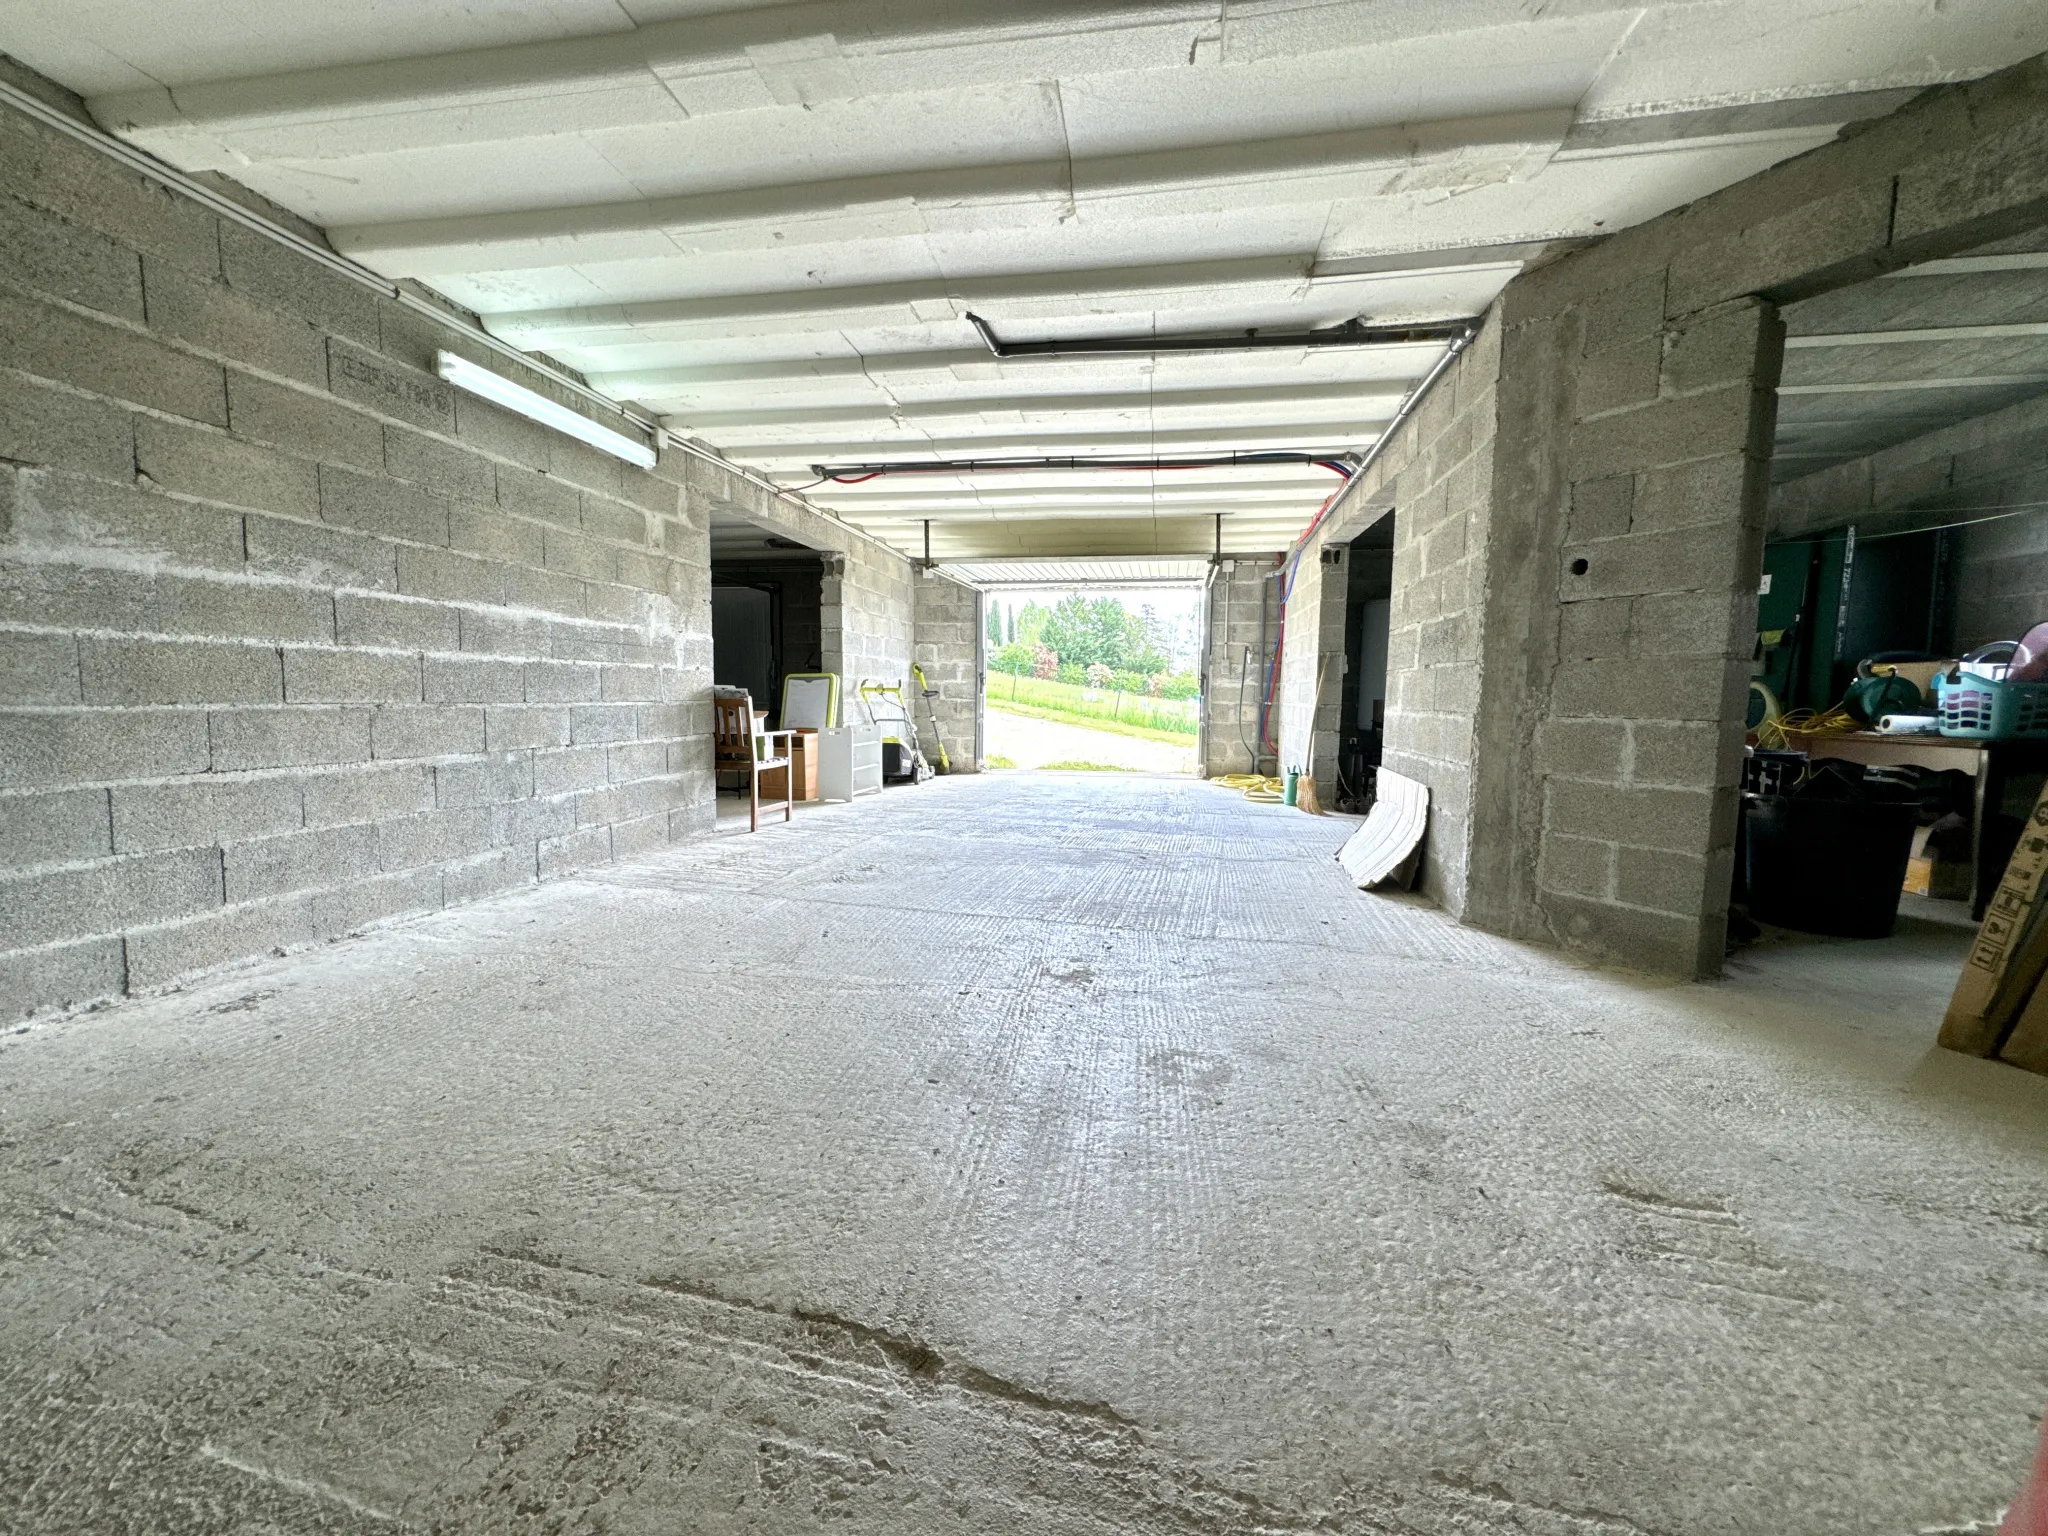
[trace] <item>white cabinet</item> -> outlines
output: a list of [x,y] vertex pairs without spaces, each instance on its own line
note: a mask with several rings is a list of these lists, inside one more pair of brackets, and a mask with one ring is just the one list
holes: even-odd
[[854,724],[821,730],[818,787],[820,799],[851,801],[859,795],[881,791],[882,785],[882,728],[874,724]]

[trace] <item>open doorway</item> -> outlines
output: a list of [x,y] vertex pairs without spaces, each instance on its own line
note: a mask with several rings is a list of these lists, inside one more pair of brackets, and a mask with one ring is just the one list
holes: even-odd
[[[2048,616],[2048,269],[2048,229],[1789,305],[1747,734],[1731,929],[1754,942],[1806,951],[1861,938],[1858,964],[1885,966],[1884,956],[1932,955],[1921,1004],[1938,1012],[2048,775],[2048,657],[2028,671],[2017,645]],[[2040,686],[2040,712],[2015,708]]]
[[1199,769],[1198,740],[1201,715],[1199,661],[1203,639],[1203,590],[1198,584],[1176,583],[1133,587],[1018,586],[991,590],[985,602],[988,685],[986,700],[986,764],[993,770],[1107,772],[1192,775]]
[[[785,684],[792,675],[822,671],[824,557],[817,551],[736,518],[714,516],[711,528],[711,619],[714,687],[727,697],[740,690],[769,729],[781,729]],[[744,830],[750,823],[745,771],[720,773],[719,825]],[[788,787],[795,802],[816,799],[817,763],[806,760],[791,763],[787,787],[777,778],[775,794]]]
[[1345,615],[1345,659],[1340,700],[1335,810],[1362,815],[1371,808],[1384,737],[1396,514],[1389,512],[1350,543]]

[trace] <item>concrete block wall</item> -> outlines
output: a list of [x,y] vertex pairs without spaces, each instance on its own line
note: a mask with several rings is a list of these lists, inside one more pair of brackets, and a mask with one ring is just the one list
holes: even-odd
[[[1392,560],[1384,766],[1429,786],[1432,805],[1417,887],[1453,915],[1463,916],[1467,900],[1485,594],[1492,535],[1494,455],[1501,332],[1496,314],[1439,379],[1380,455],[1353,482],[1325,522],[1325,539],[1349,541],[1393,508],[1398,511]],[[1334,626],[1319,626],[1321,650],[1341,658],[1344,634],[1341,615]],[[1333,686],[1326,703],[1339,703]]]
[[[915,606],[915,659],[940,697],[930,701],[953,773],[980,772],[983,754],[983,699],[985,680],[983,593],[931,572],[920,570],[914,578]],[[930,721],[922,702],[911,698],[921,732]]]
[[1498,615],[1504,636],[1528,624],[1520,657],[1499,657],[1499,698],[1481,743],[1507,747],[1521,781],[1493,783],[1486,872],[1498,894],[1474,905],[1499,927],[1529,930],[1512,902],[1532,858],[1538,932],[1609,961],[1689,974],[1718,969],[1732,866],[1741,724],[1755,634],[1755,603],[1782,332],[1771,305],[1743,298],[1677,318],[1666,313],[1663,274],[1652,274],[1508,329],[1502,391],[1554,369],[1566,380],[1541,427],[1518,419],[1501,434],[1523,451],[1502,466],[1497,489],[1503,510],[1536,527],[1547,546],[1561,512],[1562,537],[1541,571],[1533,561]]
[[[1781,337],[1774,306],[2048,223],[2048,63],[2038,58],[1968,85],[1940,87],[1833,143],[1515,279],[1472,349],[1345,500],[1356,506],[1399,505],[1387,762],[1432,784],[1434,802],[1424,887],[1469,922],[1628,965],[1693,976],[1720,966],[1736,776],[1767,495],[1765,483]],[[1460,518],[1422,496],[1421,446],[1441,438],[1472,462]],[[1471,439],[1446,438],[1469,414]]]
[[1207,590],[1206,640],[1202,671],[1202,772],[1207,778],[1255,771],[1255,757],[1270,771],[1273,754],[1260,753],[1260,698],[1277,630],[1276,556],[1240,556],[1225,558],[1213,571]]
[[648,474],[448,388],[430,373],[432,352],[445,345],[549,392],[548,380],[462,341],[435,321],[352,283],[23,117],[0,111],[0,908],[0,1014],[11,1018],[153,987],[217,962],[338,935],[387,916],[436,908],[664,844],[710,823],[706,525],[687,505],[676,459]]
[[[910,560],[837,519],[777,494],[722,463],[695,457],[684,465],[685,489],[691,506],[707,518],[714,512],[741,517],[755,526],[791,539],[825,556],[819,620],[822,669],[839,673],[847,700],[864,677],[908,686],[915,627],[914,567]],[[708,633],[708,587],[704,621]]]
[[1326,802],[1337,795],[1337,759],[1345,662],[1345,634],[1349,578],[1349,549],[1342,541],[1326,541],[1320,534],[1303,549],[1288,593],[1281,667],[1279,750],[1281,773],[1293,768],[1313,775]]

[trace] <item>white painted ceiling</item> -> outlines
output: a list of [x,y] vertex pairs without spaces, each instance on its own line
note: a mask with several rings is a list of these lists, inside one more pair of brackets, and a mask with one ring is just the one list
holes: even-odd
[[[964,317],[977,311],[1006,339],[1292,331],[1344,322],[1440,319],[1478,313],[1531,255],[1642,220],[1814,145],[1930,83],[1973,77],[2048,48],[2048,7],[2035,0],[1776,0],[1211,0],[1117,5],[1067,0],[753,5],[690,0],[4,0],[0,48],[84,95],[102,124],[185,170],[218,169],[327,229],[336,247],[388,276],[420,280],[480,313],[494,330],[792,486],[814,482],[813,465],[947,457],[1363,450],[1441,350],[1432,346],[1003,360],[990,355]],[[1274,550],[1298,531],[1337,482],[1327,470],[1291,466],[1219,471],[934,475],[815,486],[812,498],[907,550],[951,558],[1206,554],[1220,513],[1226,550]]]

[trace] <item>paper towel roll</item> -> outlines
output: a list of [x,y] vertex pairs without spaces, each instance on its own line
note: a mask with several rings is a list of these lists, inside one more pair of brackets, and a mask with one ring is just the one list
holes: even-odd
[[1881,717],[1878,723],[1878,732],[1885,734],[1939,734],[1939,717],[1934,715],[1887,714]]

